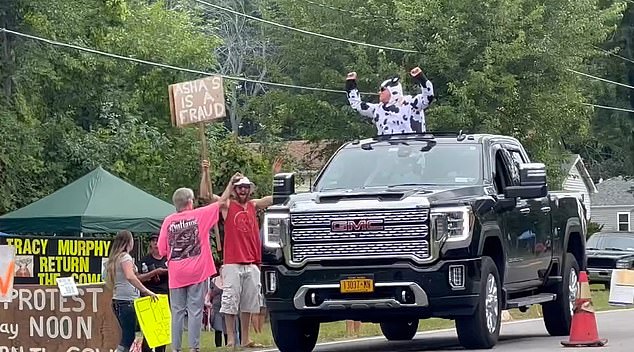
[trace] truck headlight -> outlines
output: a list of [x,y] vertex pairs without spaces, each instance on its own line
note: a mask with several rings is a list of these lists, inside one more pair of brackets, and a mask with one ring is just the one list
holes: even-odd
[[472,231],[473,224],[475,219],[473,212],[469,206],[459,206],[457,207],[444,207],[433,209],[432,207],[431,216],[431,223],[433,230],[435,240],[438,241],[457,242],[466,240],[470,238]]
[[631,267],[631,261],[629,260],[618,260],[616,263],[616,268],[619,269],[627,269]]
[[264,222],[264,240],[263,245],[268,248],[282,248],[283,240],[288,233],[289,229],[289,215],[280,213],[271,213],[265,215]]

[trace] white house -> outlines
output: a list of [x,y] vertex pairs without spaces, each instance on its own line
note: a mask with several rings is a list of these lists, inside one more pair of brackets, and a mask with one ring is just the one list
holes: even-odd
[[598,190],[593,181],[579,154],[572,154],[567,159],[562,166],[562,170],[566,177],[565,177],[561,186],[564,191],[580,193],[587,212],[587,217],[590,218],[592,214],[592,202],[593,194],[597,194]]
[[601,182],[597,185],[598,193],[592,196],[592,209],[593,213],[591,221],[603,226],[602,231],[634,231],[632,224],[632,215],[634,211],[634,180],[627,177],[619,176]]

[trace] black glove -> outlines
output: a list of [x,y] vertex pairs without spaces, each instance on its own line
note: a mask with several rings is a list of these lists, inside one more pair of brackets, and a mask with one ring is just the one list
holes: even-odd
[[417,83],[424,87],[425,87],[428,80],[424,73],[421,71],[420,73],[415,76],[413,76],[413,80]]
[[348,79],[350,80],[346,80],[345,89],[348,94],[351,90],[356,89],[357,89],[357,84],[355,79]]

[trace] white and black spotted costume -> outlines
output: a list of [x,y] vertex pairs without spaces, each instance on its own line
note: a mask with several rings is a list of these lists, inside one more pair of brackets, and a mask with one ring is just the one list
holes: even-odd
[[421,71],[417,76],[413,77],[416,83],[420,85],[421,89],[421,93],[414,96],[408,95],[403,95],[403,91],[399,77],[396,76],[381,83],[381,90],[387,89],[391,92],[390,101],[386,104],[380,103],[376,104],[363,102],[360,97],[355,80],[346,80],[346,89],[348,100],[352,108],[358,112],[364,117],[370,119],[376,126],[378,135],[383,135],[407,133],[422,133],[426,132],[425,110],[428,108],[434,99],[434,90],[432,84]]

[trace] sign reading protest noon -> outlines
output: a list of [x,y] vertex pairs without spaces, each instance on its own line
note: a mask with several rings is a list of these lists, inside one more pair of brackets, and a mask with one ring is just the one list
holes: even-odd
[[168,88],[171,114],[173,125],[180,127],[191,124],[210,121],[225,117],[226,113],[225,108],[224,94],[222,77],[218,76],[213,76],[202,79],[170,85]]
[[7,244],[15,247],[15,270],[14,285],[25,284],[37,284],[47,286],[57,286],[56,278],[73,276],[76,282],[80,284],[97,283],[102,281],[101,274],[107,260],[112,239],[78,238],[38,237],[16,237],[0,237],[0,244]]
[[79,295],[71,297],[63,297],[56,287],[41,287],[37,285],[14,286],[11,302],[0,303],[0,352],[113,352],[118,343],[120,335],[118,324],[111,307],[112,297],[111,293],[105,290],[103,285],[92,285],[79,288]]

